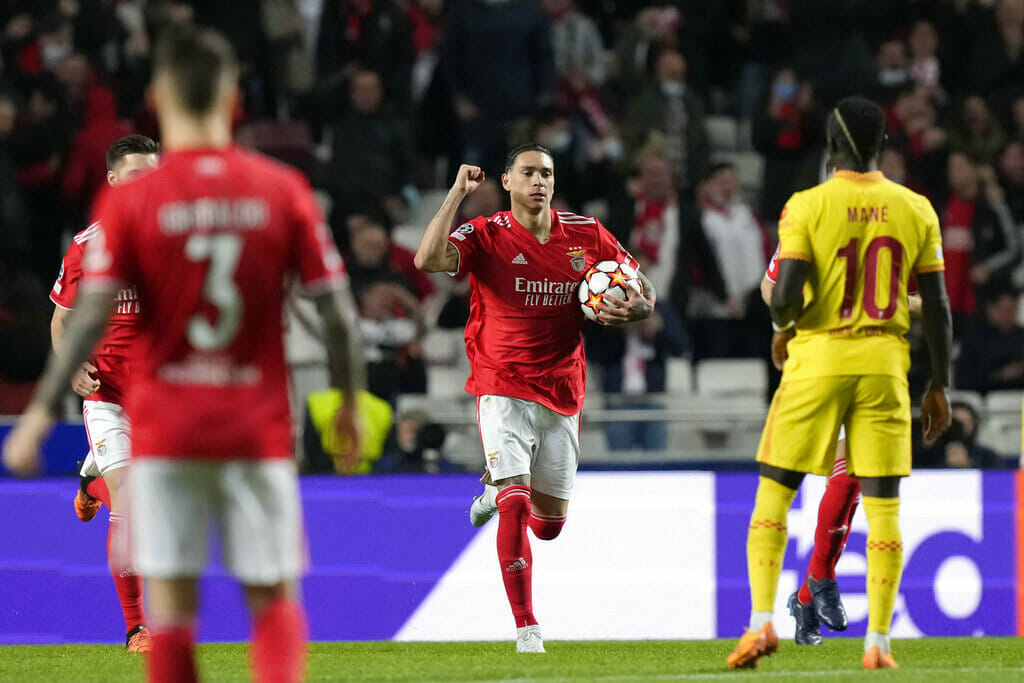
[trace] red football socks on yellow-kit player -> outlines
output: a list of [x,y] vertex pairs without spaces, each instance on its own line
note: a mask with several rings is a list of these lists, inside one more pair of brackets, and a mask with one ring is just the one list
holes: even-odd
[[504,488],[497,495],[499,522],[497,536],[497,551],[507,596],[518,628],[524,626],[538,624],[533,614],[532,599],[532,555],[527,530],[530,520],[532,508],[530,487],[517,485]]
[[[848,476],[845,469],[835,472],[829,479],[819,506],[814,546],[808,569],[808,576],[812,576],[817,580],[835,578],[835,567],[846,543],[854,515],[858,505],[860,486],[857,480]],[[812,598],[806,578],[799,590],[798,599],[801,604],[810,604]]]

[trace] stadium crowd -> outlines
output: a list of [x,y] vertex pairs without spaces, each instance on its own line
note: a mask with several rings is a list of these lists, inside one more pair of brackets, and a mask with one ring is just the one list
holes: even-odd
[[[236,114],[237,140],[303,169],[328,205],[333,235],[346,257],[367,340],[370,392],[390,402],[400,393],[428,392],[422,340],[433,325],[459,329],[465,320],[464,286],[441,288],[414,269],[410,250],[393,239],[393,230],[419,215],[422,194],[447,185],[459,163],[479,164],[495,179],[507,148],[533,139],[553,151],[557,172],[555,207],[598,216],[635,256],[661,295],[656,316],[631,330],[602,330],[590,340],[592,360],[604,367],[603,390],[633,394],[664,391],[667,356],[766,358],[771,331],[758,286],[775,246],[775,222],[786,198],[824,178],[824,120],[834,101],[861,92],[885,107],[889,137],[880,167],[888,177],[930,197],[942,222],[947,280],[960,352],[955,385],[976,392],[1024,388],[1024,329],[1017,323],[1024,268],[1024,0],[742,0],[653,4],[584,0],[261,0],[258,12],[211,0],[0,0],[0,379],[6,384],[4,413],[17,411],[49,348],[47,292],[68,237],[87,225],[91,200],[104,181],[103,150],[132,129],[157,138],[154,115],[146,96],[152,40],[161,27],[186,20],[213,26],[231,38],[242,62],[242,102]],[[463,217],[497,212],[506,197],[491,181],[463,207]],[[925,355],[920,335],[913,333],[912,396],[920,395]]]

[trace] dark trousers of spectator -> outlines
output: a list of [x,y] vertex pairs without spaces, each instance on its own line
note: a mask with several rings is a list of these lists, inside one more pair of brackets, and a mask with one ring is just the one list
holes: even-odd
[[425,394],[427,387],[425,364],[421,357],[408,356],[399,360],[392,359],[367,363],[367,388],[369,392],[394,404],[398,396],[402,394]]

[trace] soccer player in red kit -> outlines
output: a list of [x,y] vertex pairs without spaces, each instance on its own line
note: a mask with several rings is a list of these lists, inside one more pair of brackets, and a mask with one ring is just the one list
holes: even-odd
[[82,286],[64,338],[64,354],[52,358],[34,399],[4,445],[3,462],[16,473],[32,474],[65,384],[99,340],[118,291],[129,282],[136,284],[141,307],[125,404],[133,428],[130,491],[132,552],[147,582],[147,614],[153,639],[147,670],[150,681],[195,681],[194,624],[197,611],[197,580],[205,564],[207,532],[213,522],[219,527],[225,563],[244,587],[253,622],[252,664],[257,681],[299,681],[305,666],[307,625],[296,591],[305,556],[282,336],[282,310],[286,291],[295,275],[313,297],[324,320],[332,382],[345,397],[333,423],[359,457],[354,398],[362,371],[350,331],[352,308],[342,264],[307,182],[297,171],[231,145],[231,119],[238,95],[238,66],[227,40],[209,29],[183,27],[162,37],[155,48],[152,93],[164,147],[163,163],[150,173],[102,194],[95,209],[101,228],[86,248]]
[[[555,539],[564,524],[579,457],[579,417],[584,399],[585,365],[581,331],[584,318],[575,293],[586,272],[597,262],[607,260],[637,263],[596,219],[549,208],[554,186],[554,165],[550,152],[539,145],[524,145],[509,153],[501,185],[510,193],[512,210],[471,220],[448,234],[461,202],[486,179],[478,167],[462,165],[450,192],[425,232],[414,260],[420,270],[470,276],[471,290],[470,316],[465,329],[466,350],[472,370],[465,389],[478,398],[478,419],[490,484],[474,503],[470,519],[479,527],[496,512],[499,516],[497,546],[500,569],[517,628],[517,652],[544,653],[543,640],[532,606],[532,557],[527,527],[541,540]],[[652,313],[656,294],[650,282],[641,275],[642,290],[631,290],[627,300],[603,306],[597,320],[604,324],[622,324],[644,319]]]
[[[133,652],[149,651],[149,633],[145,626],[142,604],[142,580],[133,567],[122,565],[123,553],[112,553],[112,543],[122,522],[123,491],[130,454],[130,426],[122,408],[125,383],[129,375],[127,356],[139,317],[139,303],[135,286],[128,286],[118,291],[116,307],[111,315],[104,337],[91,358],[76,371],[71,383],[73,390],[84,399],[83,414],[90,450],[80,471],[81,485],[75,499],[76,514],[85,522],[94,518],[102,500],[110,510],[107,549],[109,563],[126,624],[126,648]],[[55,352],[60,354],[66,320],[74,305],[82,272],[82,260],[86,244],[99,232],[99,225],[95,223],[75,235],[62,262],[59,274],[49,296],[55,307],[51,323],[51,338]],[[142,135],[129,135],[116,140],[106,152],[107,179],[109,186],[115,187],[157,166],[159,149],[154,141]]]

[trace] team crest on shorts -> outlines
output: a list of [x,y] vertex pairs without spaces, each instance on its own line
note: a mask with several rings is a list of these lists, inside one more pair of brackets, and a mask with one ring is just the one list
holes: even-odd
[[101,439],[95,443],[96,453],[101,456],[105,455],[106,447],[105,443],[105,439]]
[[495,451],[487,454],[488,467],[492,469],[496,468],[499,460],[498,453],[499,455],[499,451]]
[[570,259],[570,263],[574,270],[578,272],[583,272],[586,267],[585,254],[587,249],[575,249],[566,252]]

